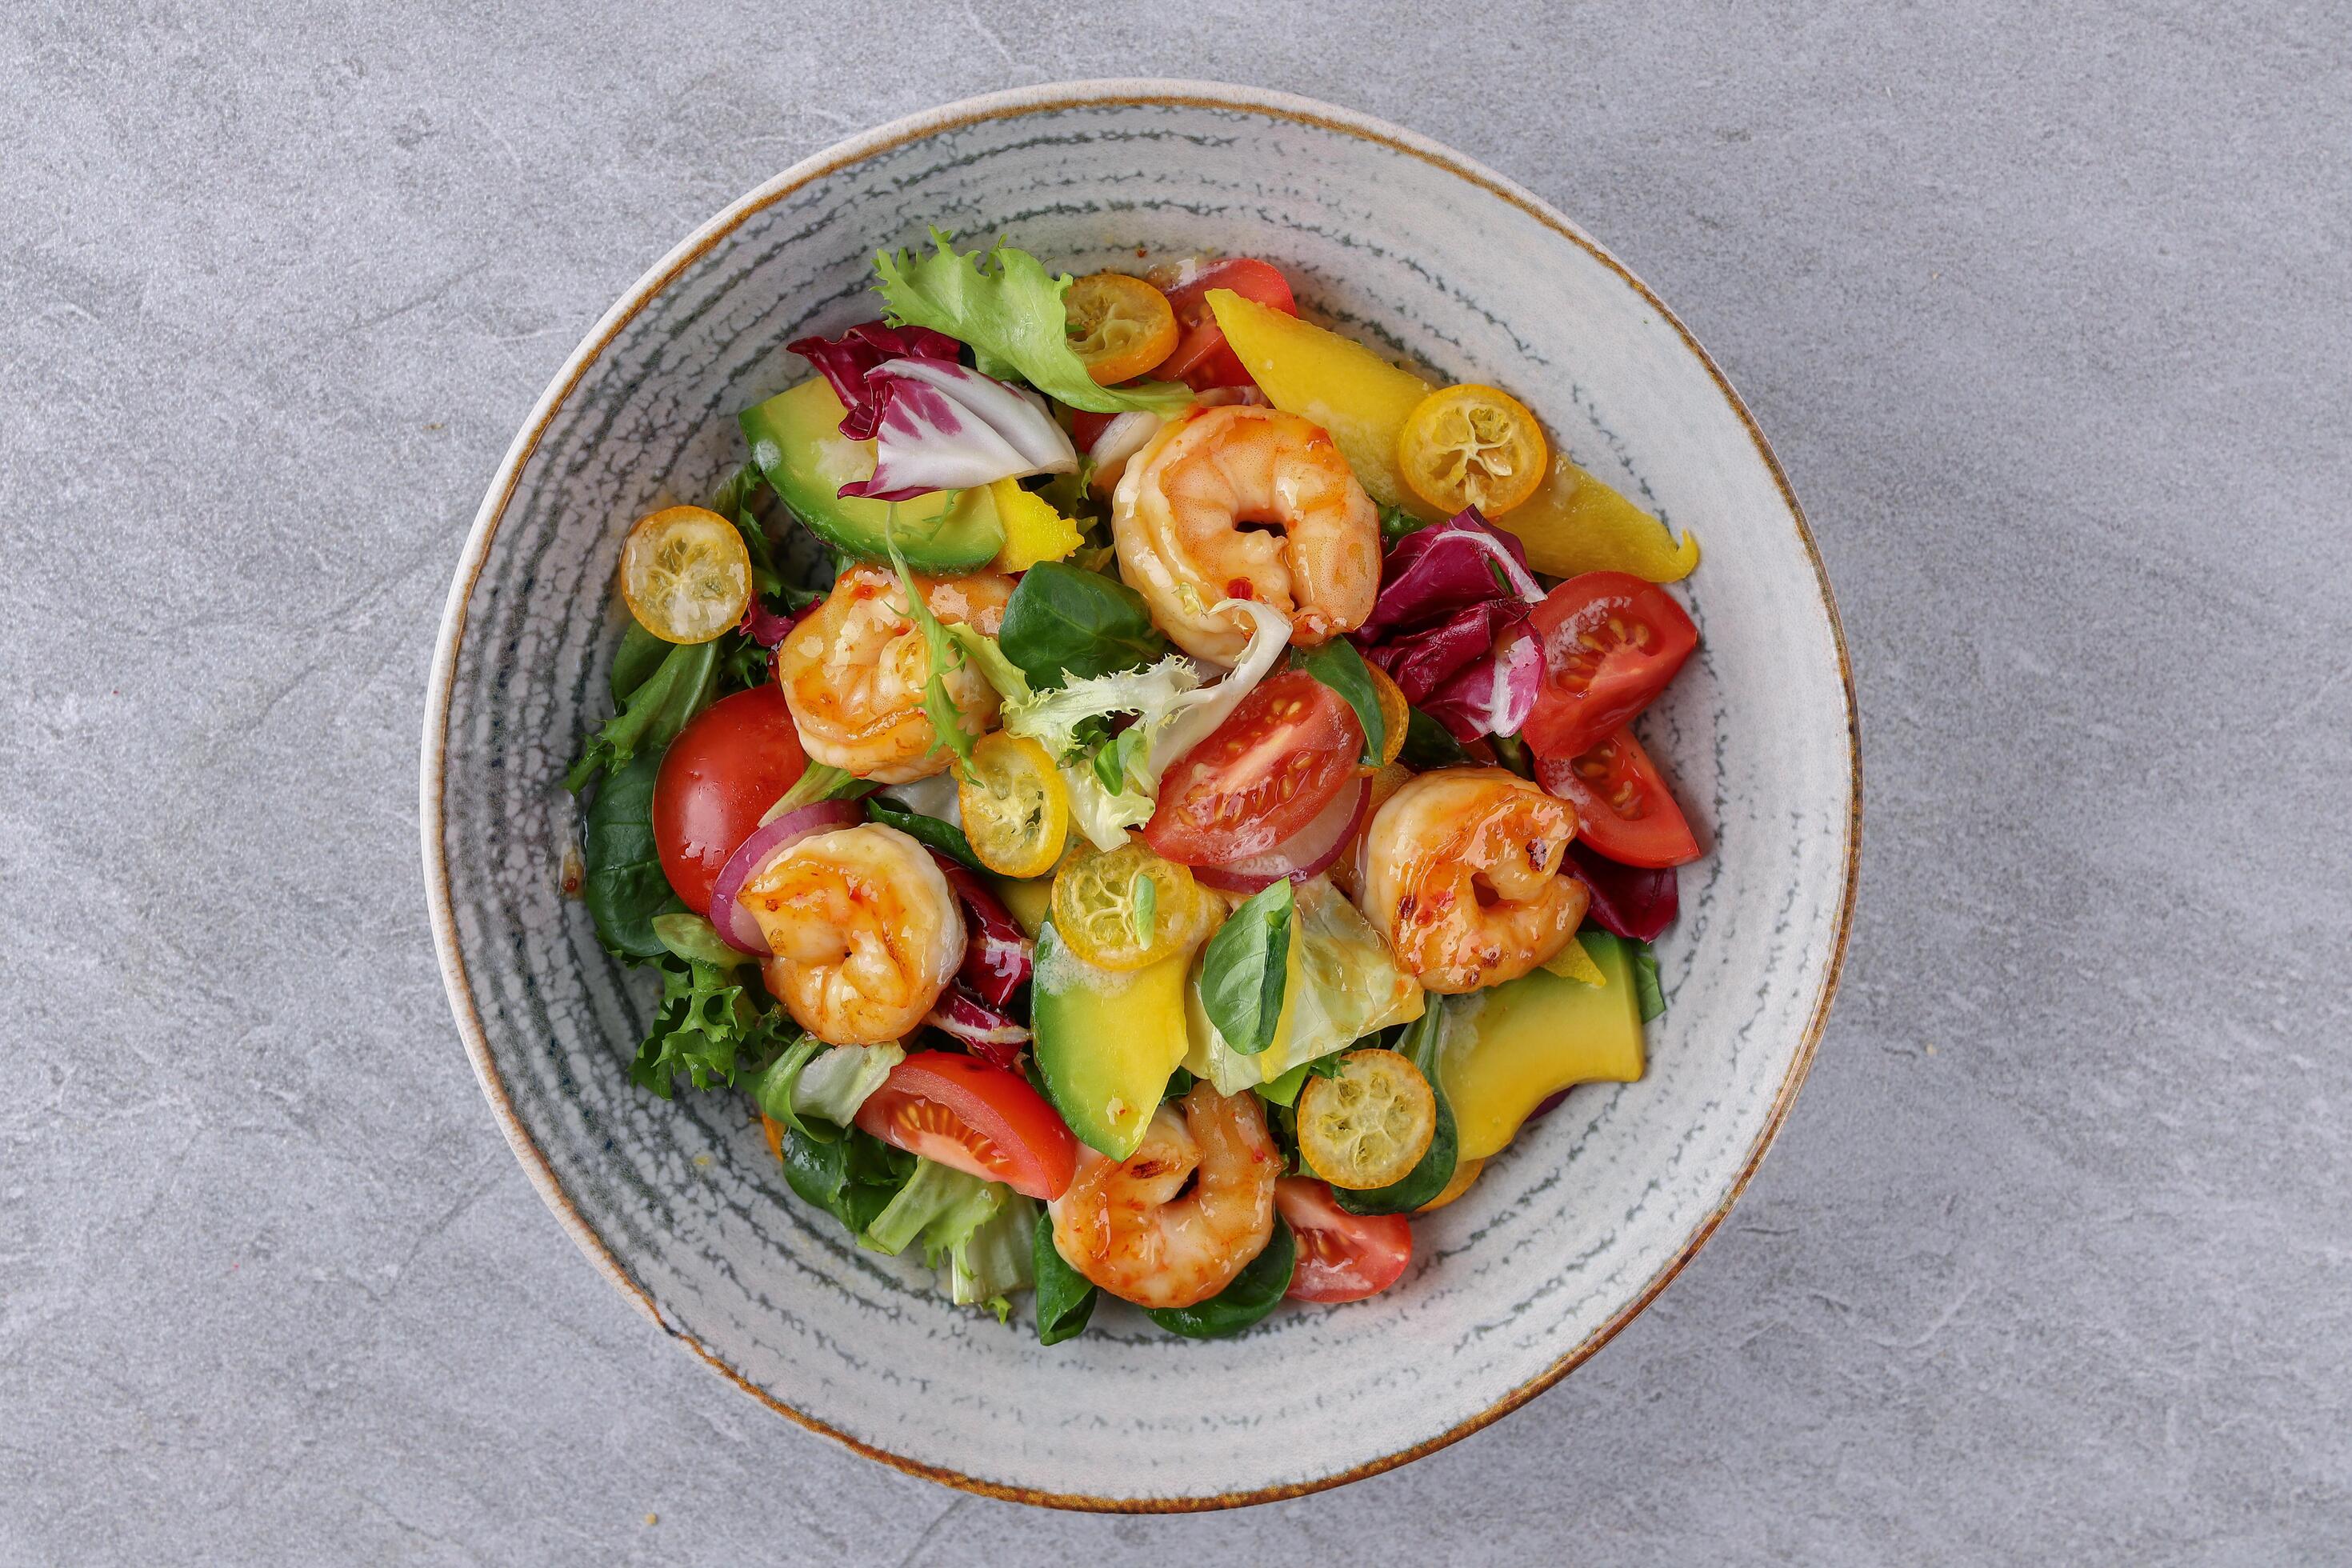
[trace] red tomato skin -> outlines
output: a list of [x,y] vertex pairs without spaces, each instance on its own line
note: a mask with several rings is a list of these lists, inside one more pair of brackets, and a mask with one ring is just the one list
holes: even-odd
[[[1003,1182],[1027,1196],[1049,1201],[1064,1194],[1075,1175],[1076,1141],[1049,1105],[1020,1075],[957,1052],[925,1050],[909,1054],[857,1111],[857,1126],[885,1142],[985,1179]],[[983,1162],[950,1132],[909,1127],[899,1110],[913,1102],[927,1102],[993,1146],[1000,1157],[993,1163]]]
[[[1573,759],[1537,758],[1537,779],[1548,792],[1571,804],[1577,811],[1580,840],[1607,858],[1635,867],[1656,868],[1681,865],[1699,858],[1699,849],[1686,818],[1649,757],[1629,729],[1620,728]],[[1588,767],[1607,770],[1598,782],[1584,775]]]
[[[1520,733],[1539,755],[1567,759],[1579,756],[1642,711],[1671,681],[1698,644],[1696,628],[1682,607],[1659,586],[1628,574],[1596,571],[1563,582],[1533,612],[1533,626],[1542,641],[1546,663],[1533,710]],[[1598,651],[1584,645],[1588,636],[1601,643]]]
[[[1346,701],[1312,676],[1294,669],[1271,676],[1246,695],[1220,727],[1168,769],[1154,814],[1141,833],[1155,852],[1171,860],[1192,866],[1221,865],[1265,853],[1310,822],[1354,776],[1363,745],[1362,725]],[[1236,763],[1280,767],[1296,782],[1287,796],[1236,811],[1220,804],[1228,791],[1225,772]]]
[[718,878],[728,859],[758,826],[759,819],[806,770],[805,757],[782,693],[772,681],[722,699],[691,720],[664,754],[653,795],[651,819],[664,871],[675,892],[697,913],[708,915]]
[[1197,392],[1224,386],[1255,386],[1255,381],[1229,347],[1204,297],[1210,289],[1227,289],[1285,314],[1296,316],[1298,310],[1286,279],[1273,264],[1255,258],[1236,258],[1203,265],[1186,284],[1168,295],[1181,327],[1178,345],[1152,374],[1160,379],[1180,379]]
[[1309,1302],[1332,1303],[1361,1300],[1383,1291],[1402,1276],[1412,1258],[1412,1231],[1405,1215],[1354,1215],[1339,1208],[1326,1183],[1300,1177],[1284,1177],[1276,1182],[1276,1207],[1298,1241],[1297,1259],[1287,1298]]

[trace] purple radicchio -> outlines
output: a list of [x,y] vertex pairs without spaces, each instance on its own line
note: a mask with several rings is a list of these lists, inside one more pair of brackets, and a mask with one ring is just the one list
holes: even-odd
[[1368,658],[1391,676],[1409,701],[1438,720],[1462,742],[1485,734],[1516,734],[1532,709],[1543,668],[1540,644],[1529,628],[1531,605],[1543,598],[1516,537],[1491,525],[1472,508],[1448,521],[1404,536],[1389,552],[1374,612],[1351,637]]
[[918,326],[890,327],[877,320],[852,327],[837,338],[807,337],[787,344],[788,351],[809,358],[830,385],[845,410],[839,429],[844,436],[856,440],[873,439],[881,420],[887,386],[869,387],[866,374],[884,362],[907,359],[929,360],[951,364],[959,363],[962,344],[943,333]]
[[877,433],[877,463],[872,478],[840,487],[840,496],[900,501],[935,490],[975,488],[1003,479],[1076,470],[1078,459],[1069,437],[1052,418],[1043,398],[962,366],[933,360],[905,359],[884,362],[866,372],[866,382],[883,404]]

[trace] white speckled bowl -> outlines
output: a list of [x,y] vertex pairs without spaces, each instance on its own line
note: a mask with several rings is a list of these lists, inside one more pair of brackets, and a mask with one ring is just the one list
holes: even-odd
[[[1802,1079],[1837,978],[1858,845],[1858,761],[1843,647],[1818,559],[1772,454],[1726,381],[1659,300],[1569,221],[1518,186],[1421,137],[1350,112],[1245,88],[1133,80],[1045,87],[960,103],[861,135],[782,174],[709,223],[646,276],[587,336],[530,416],[489,489],[454,581],[431,679],[422,766],[424,851],[433,924],[458,1027],[488,1098],[525,1169],[583,1251],[681,1342],[775,1410],[905,1469],[978,1490],[1063,1506],[1161,1510],[1238,1504],[1303,1492],[1387,1468],[1466,1435],[1549,1387],[1643,1307],[1710,1234],[1755,1168]],[[1500,381],[1538,408],[1576,458],[1703,538],[1706,562],[1684,595],[1705,634],[1701,654],[1642,726],[1712,850],[1684,879],[1684,916],[1659,948],[1671,1009],[1652,1029],[1650,1075],[1637,1085],[1581,1088],[1449,1210],[1421,1223],[1410,1277],[1370,1304],[1284,1310],[1233,1342],[1184,1342],[1113,1304],[1078,1341],[1041,1349],[1022,1310],[1010,1328],[947,1304],[921,1268],[857,1250],[834,1222],[792,1199],[738,1095],[653,1100],[623,1073],[653,1006],[652,984],[607,959],[557,875],[574,808],[557,783],[582,731],[605,710],[604,673],[623,620],[610,585],[619,539],[635,516],[672,498],[698,498],[739,457],[733,413],[807,374],[780,345],[868,317],[871,254],[918,240],[931,223],[973,237],[1001,232],[1069,271],[1202,249],[1268,255],[1289,271],[1307,310],[1447,379]]]

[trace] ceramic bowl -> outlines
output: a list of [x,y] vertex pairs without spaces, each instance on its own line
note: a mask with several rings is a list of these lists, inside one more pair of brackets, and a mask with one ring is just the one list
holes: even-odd
[[[1388,1468],[1476,1430],[1551,1385],[1638,1312],[1695,1253],[1750,1177],[1802,1079],[1835,986],[1859,837],[1857,753],[1843,648],[1820,561],[1773,455],[1724,377],[1660,300],[1572,223],[1517,184],[1420,136],[1347,110],[1248,89],[1126,80],[1040,88],[955,104],[863,134],[786,171],[716,217],[647,273],[586,336],[529,417],[488,492],[451,589],[431,678],[422,766],[424,851],[432,921],[458,1029],[492,1110],[527,1173],[585,1254],[683,1345],[777,1412],[898,1468],[976,1490],[1064,1506],[1163,1510],[1238,1504],[1304,1492]],[[1307,310],[1435,377],[1501,382],[1539,410],[1574,458],[1704,542],[1705,564],[1679,592],[1703,630],[1703,650],[1642,727],[1710,851],[1685,874],[1682,919],[1658,947],[1669,1009],[1651,1028],[1649,1076],[1634,1085],[1580,1088],[1450,1208],[1416,1225],[1416,1258],[1402,1285],[1366,1304],[1283,1310],[1239,1339],[1176,1340],[1114,1303],[1079,1340],[1043,1349],[1020,1309],[1010,1326],[949,1304],[919,1265],[872,1255],[790,1194],[739,1094],[651,1098],[624,1076],[658,988],[605,956],[560,879],[576,810],[558,782],[584,730],[606,712],[605,673],[624,620],[612,583],[620,537],[643,511],[704,493],[740,456],[734,413],[809,374],[782,344],[871,317],[870,258],[937,226],[973,237],[1002,234],[1069,272],[1200,252],[1266,255],[1286,268]]]

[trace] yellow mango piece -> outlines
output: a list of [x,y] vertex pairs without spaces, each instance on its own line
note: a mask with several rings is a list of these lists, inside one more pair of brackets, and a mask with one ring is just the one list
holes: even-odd
[[1608,983],[1607,976],[1577,938],[1572,937],[1559,953],[1541,966],[1552,974],[1594,986],[1605,986]]
[[1658,584],[1687,577],[1700,562],[1700,549],[1695,535],[1686,531],[1678,545],[1663,523],[1609,485],[1577,467],[1565,454],[1557,454],[1550,472],[1530,499],[1504,516],[1498,523],[1519,538],[1535,572],[1564,577],[1601,570],[1624,572]]
[[1063,560],[1078,547],[1083,538],[1076,523],[1057,511],[1054,506],[1008,477],[987,487],[1004,532],[1004,544],[992,564],[997,571],[1022,572],[1041,562]]
[[1395,461],[1398,436],[1411,412],[1435,389],[1421,377],[1383,361],[1370,349],[1345,337],[1249,300],[1231,290],[1212,289],[1206,297],[1229,345],[1275,406],[1308,419],[1328,432],[1362,486],[1376,502],[1434,520],[1437,516],[1405,486]]
[[[1207,298],[1228,342],[1275,406],[1312,420],[1328,431],[1360,482],[1376,501],[1433,521],[1439,516],[1404,485],[1395,459],[1398,437],[1411,413],[1436,388],[1350,339],[1256,303],[1229,290],[1211,290]],[[1597,570],[1623,571],[1654,582],[1678,581],[1700,563],[1698,541],[1687,531],[1678,544],[1662,523],[1606,483],[1580,468],[1553,441],[1553,468],[1530,499],[1493,521],[1521,539],[1535,571],[1563,577]]]

